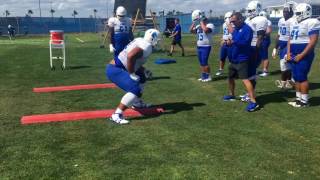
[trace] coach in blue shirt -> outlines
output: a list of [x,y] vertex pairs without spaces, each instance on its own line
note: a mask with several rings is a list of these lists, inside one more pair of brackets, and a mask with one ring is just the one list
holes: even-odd
[[[240,12],[236,12],[231,16],[230,21],[231,25],[229,25],[229,32],[232,33],[232,40],[228,40],[227,44],[231,46],[231,56],[229,68],[229,73],[228,77],[229,81],[229,95],[224,96],[224,101],[230,101],[235,100],[235,79],[238,78],[242,80],[250,98],[250,100],[246,110],[250,112],[257,110],[259,106],[256,102],[254,92],[253,86],[252,82],[248,79],[249,77],[249,61],[251,42],[253,35],[253,31],[248,25],[244,23],[244,18]],[[234,26],[233,28],[232,23]]]
[[169,37],[173,38],[171,45],[170,53],[167,55],[172,56],[172,54],[174,50],[176,44],[178,44],[180,47],[182,51],[182,56],[184,56],[184,48],[181,42],[182,37],[181,34],[181,26],[179,22],[180,21],[177,17],[175,20],[175,27],[173,31],[171,36]]

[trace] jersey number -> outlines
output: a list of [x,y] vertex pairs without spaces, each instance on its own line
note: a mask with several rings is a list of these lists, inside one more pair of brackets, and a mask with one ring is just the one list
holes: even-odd
[[204,37],[203,38],[203,34],[198,34],[198,40],[201,41],[202,41]]
[[127,26],[123,25],[120,25],[120,32],[127,32],[127,28],[128,30]]
[[291,32],[290,36],[292,37],[290,38],[296,40],[297,39],[299,34],[299,30],[297,29],[293,29]]
[[285,27],[280,27],[280,34],[282,35],[286,35],[287,28]]

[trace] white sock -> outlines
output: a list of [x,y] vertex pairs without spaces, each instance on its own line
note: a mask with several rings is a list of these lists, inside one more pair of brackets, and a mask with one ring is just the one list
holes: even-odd
[[296,92],[296,100],[301,101],[301,92]]
[[308,94],[301,94],[301,102],[306,103],[307,105],[309,97]]
[[117,108],[115,112],[115,114],[122,114],[123,112],[124,111],[119,108]]
[[123,97],[122,96],[121,103],[127,107],[130,107],[133,103],[138,97],[134,94],[130,92],[126,93]]

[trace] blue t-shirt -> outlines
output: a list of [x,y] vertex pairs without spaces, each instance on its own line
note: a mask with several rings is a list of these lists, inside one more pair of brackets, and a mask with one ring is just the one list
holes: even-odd
[[253,37],[253,33],[252,29],[248,25],[244,23],[241,27],[237,28],[236,27],[233,33],[232,32],[232,37],[233,43],[231,47],[231,59],[230,61],[234,63],[237,63],[249,60],[250,55],[250,51],[251,43]]
[[180,24],[176,24],[175,28],[173,32],[174,33],[178,32],[176,36],[174,38],[176,41],[181,40],[181,28]]

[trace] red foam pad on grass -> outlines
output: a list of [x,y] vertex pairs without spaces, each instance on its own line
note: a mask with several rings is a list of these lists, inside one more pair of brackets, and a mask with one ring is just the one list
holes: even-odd
[[[28,125],[26,124],[47,123],[54,122],[71,121],[86,120],[102,118],[107,118],[111,117],[111,116],[114,111],[115,110],[101,110],[97,111],[77,112],[64,113],[50,114],[23,116],[21,119],[21,124]],[[124,116],[127,117],[139,117],[143,116],[160,114],[160,113],[164,112],[164,109],[155,107],[153,108],[138,109],[132,110],[134,109],[129,109],[124,112]]]
[[33,88],[33,92],[39,93],[52,92],[66,91],[79,90],[97,89],[108,88],[114,88],[118,87],[116,85],[112,83],[107,83],[109,84],[98,84],[80,85],[66,86],[48,87],[37,88]]

